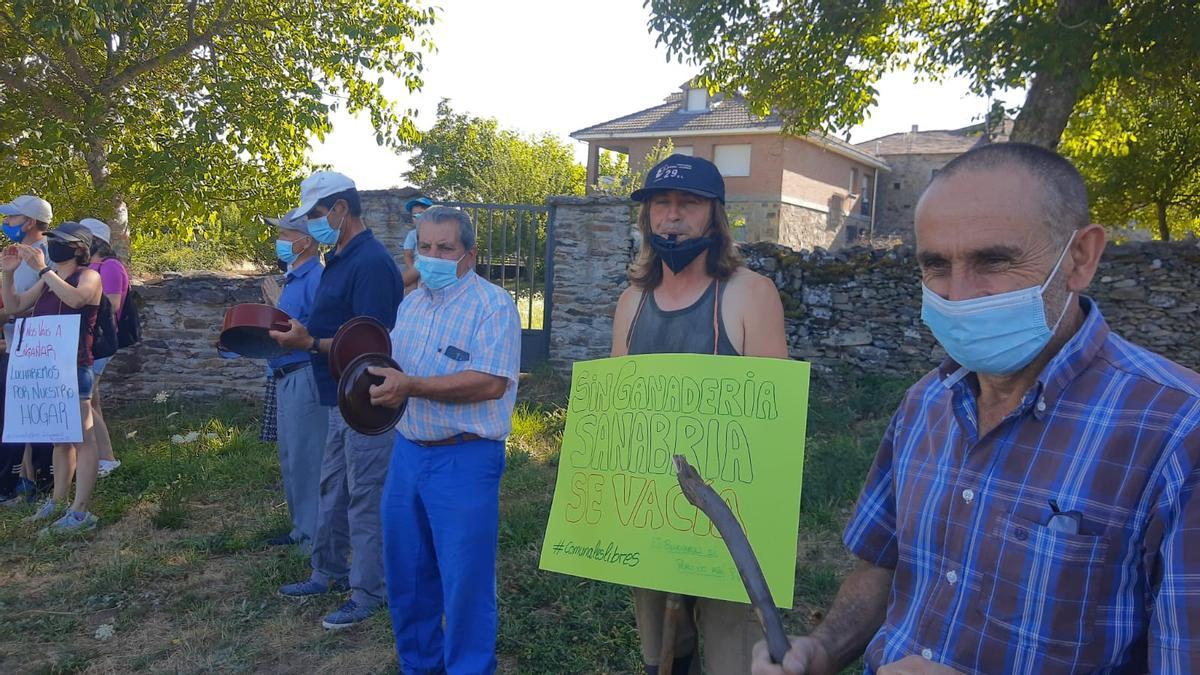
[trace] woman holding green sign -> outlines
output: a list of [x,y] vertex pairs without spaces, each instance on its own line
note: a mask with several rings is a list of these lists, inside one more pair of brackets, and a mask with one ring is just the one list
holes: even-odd
[[[724,204],[725,184],[716,166],[701,158],[673,154],[649,171],[643,187],[631,195],[642,204],[638,223],[642,241],[639,259],[630,275],[630,287],[620,296],[614,319],[612,355],[683,353],[788,358],[782,302],[772,281],[746,268],[734,244]],[[748,673],[753,646],[764,634],[750,605],[706,598],[690,598],[647,589],[634,589],[635,611],[647,675],[681,675],[700,672],[700,660],[694,658],[700,634],[704,642],[703,666],[706,673]],[[674,659],[670,664],[662,664],[664,654]]]
[[[0,267],[4,273],[1,288],[5,307],[14,308],[12,313],[24,313],[32,308],[32,316],[78,314],[80,319],[77,365],[78,381],[77,392],[80,406],[82,434],[91,432],[92,422],[90,400],[93,383],[93,333],[103,292],[100,274],[88,268],[92,239],[90,231],[79,223],[67,222],[46,234],[50,265],[40,249],[24,245],[9,246],[0,259]],[[30,520],[46,520],[55,515],[67,502],[73,476],[79,471],[75,499],[68,511],[43,531],[53,532],[94,529],[98,519],[87,510],[97,478],[99,456],[94,444],[56,443],[53,448],[54,484],[53,496],[42,504]],[[18,294],[13,285],[12,274],[23,262],[38,271],[38,281],[25,292]]]

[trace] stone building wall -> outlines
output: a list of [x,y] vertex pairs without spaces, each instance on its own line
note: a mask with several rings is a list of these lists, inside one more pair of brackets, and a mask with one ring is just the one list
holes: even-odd
[[875,233],[880,237],[892,235],[908,243],[912,243],[915,206],[935,173],[958,154],[906,154],[901,155],[890,155],[883,157],[892,170],[880,173],[877,193]]

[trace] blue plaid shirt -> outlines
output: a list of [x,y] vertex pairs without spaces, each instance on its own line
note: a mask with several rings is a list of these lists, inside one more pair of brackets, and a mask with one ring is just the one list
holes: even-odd
[[472,403],[449,403],[410,397],[405,412],[395,428],[409,440],[428,441],[442,440],[461,433],[473,433],[487,439],[502,440],[510,433],[520,367],[521,327],[514,300],[507,292],[470,271],[449,288],[433,291],[423,285],[404,299],[399,308],[392,333],[393,357],[405,373],[418,377],[445,376],[469,370],[499,376],[509,381],[501,399]]
[[914,385],[892,420],[845,535],[845,543],[862,560],[896,570],[885,622],[866,649],[867,672],[915,653],[967,673],[1200,673],[1200,432],[1200,375],[1112,335],[1094,302],[1082,298],[1086,318],[1080,330],[1049,363],[1017,409],[983,438],[978,437],[975,377],[949,361]]

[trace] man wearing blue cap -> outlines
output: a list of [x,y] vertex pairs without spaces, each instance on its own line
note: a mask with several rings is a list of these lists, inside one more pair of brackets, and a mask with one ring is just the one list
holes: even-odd
[[[268,541],[272,545],[300,544],[309,553],[315,540],[320,490],[320,472],[328,427],[328,412],[322,409],[309,353],[302,350],[294,350],[269,360],[267,364],[276,387],[277,403],[276,413],[277,443],[285,495],[293,527],[289,533]],[[318,242],[309,234],[306,217],[293,211],[281,218],[266,218],[267,222],[277,228],[276,255],[287,267],[284,283],[276,307],[303,324],[309,323],[323,268],[318,253]]]
[[279,591],[287,597],[301,598],[347,589],[352,590],[349,601],[323,619],[322,626],[333,631],[360,624],[385,603],[385,591],[379,506],[395,432],[370,437],[349,428],[337,407],[336,383],[330,373],[328,356],[334,335],[344,323],[357,316],[369,316],[391,329],[403,294],[403,283],[392,257],[361,220],[362,206],[354,182],[344,174],[320,170],[301,183],[301,205],[292,213],[305,215],[309,235],[322,244],[336,247],[325,259],[325,267],[315,293],[312,311],[307,324],[293,319],[288,332],[270,332],[282,347],[308,351],[321,405],[327,409],[328,427],[320,479],[320,498],[310,580],[284,586]]
[[[788,358],[782,303],[773,281],[746,268],[734,244],[724,204],[725,184],[716,166],[701,158],[673,154],[651,169],[642,188],[631,195],[642,204],[638,222],[642,241],[639,257],[629,275],[630,285],[619,299],[614,319],[612,355],[683,353]],[[681,675],[700,672],[700,660],[695,657],[701,635],[704,643],[703,664],[705,672],[725,674],[747,672],[755,642],[763,635],[750,605],[706,598],[683,598],[655,590],[634,589],[635,613],[647,675]],[[661,664],[664,619],[669,597],[686,608],[676,628],[672,663]]]
[[402,273],[404,281],[406,294],[412,293],[420,279],[420,274],[415,265],[415,259],[417,244],[417,222],[420,215],[433,206],[433,201],[423,196],[408,200],[405,205],[405,209],[413,220],[413,229],[407,234],[403,244],[403,252],[405,267]]

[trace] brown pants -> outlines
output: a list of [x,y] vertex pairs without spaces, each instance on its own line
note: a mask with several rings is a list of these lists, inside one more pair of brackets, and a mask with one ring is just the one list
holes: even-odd
[[[703,598],[685,597],[685,610],[676,631],[675,654],[677,659],[697,652],[698,636],[703,638],[703,671],[709,675],[737,675],[750,673],[753,645],[764,637],[753,608],[747,604]],[[636,622],[640,638],[643,662],[649,666],[657,666],[661,651],[664,613],[667,593],[635,588],[633,592]],[[697,675],[701,672],[699,659],[693,657],[689,675]],[[660,670],[660,675],[672,675],[667,665],[665,670]]]

